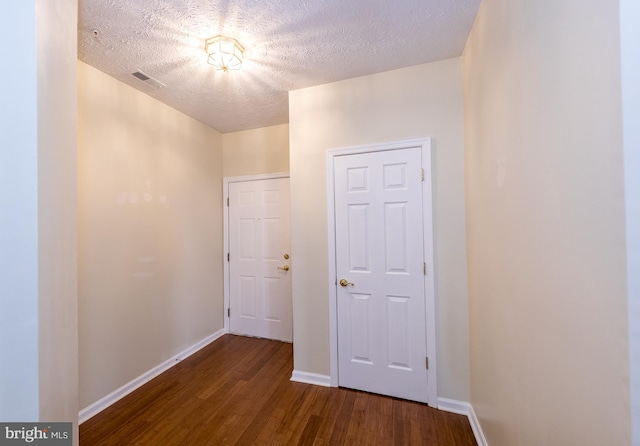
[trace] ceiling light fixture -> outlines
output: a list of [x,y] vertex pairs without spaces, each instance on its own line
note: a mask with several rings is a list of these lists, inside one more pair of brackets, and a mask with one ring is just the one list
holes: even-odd
[[230,38],[219,35],[218,36],[207,39],[205,43],[205,50],[208,55],[208,63],[212,65],[218,70],[224,71],[237,70],[241,68],[244,49],[235,39]]

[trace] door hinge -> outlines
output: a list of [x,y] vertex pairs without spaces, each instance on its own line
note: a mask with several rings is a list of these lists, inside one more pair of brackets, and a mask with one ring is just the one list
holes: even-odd
[[227,262],[230,262],[230,253],[227,253]]
[[227,207],[229,207],[229,197],[227,197],[226,202]]
[[424,168],[421,168],[421,181],[424,181],[425,175],[425,173]]
[[427,273],[426,268],[426,263],[427,262],[423,263],[423,273],[426,277],[426,271]]
[[427,356],[426,358],[426,368],[428,371],[429,367],[429,360]]
[[227,314],[228,312],[228,317],[230,317],[230,308],[228,308]]

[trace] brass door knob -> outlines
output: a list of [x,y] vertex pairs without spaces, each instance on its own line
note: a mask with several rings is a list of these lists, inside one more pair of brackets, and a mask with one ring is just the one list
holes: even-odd
[[277,269],[283,270],[285,271],[289,271],[290,268],[289,265],[285,265],[281,267],[277,267]]
[[344,278],[340,280],[339,283],[342,287],[346,287],[350,285],[350,286],[354,286],[354,283],[349,282]]

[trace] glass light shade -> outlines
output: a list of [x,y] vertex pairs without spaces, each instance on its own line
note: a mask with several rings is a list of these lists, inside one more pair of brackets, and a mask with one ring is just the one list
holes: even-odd
[[244,49],[235,39],[222,36],[217,36],[206,40],[205,49],[208,55],[208,63],[212,65],[218,70],[225,71],[234,70],[238,70],[241,68]]

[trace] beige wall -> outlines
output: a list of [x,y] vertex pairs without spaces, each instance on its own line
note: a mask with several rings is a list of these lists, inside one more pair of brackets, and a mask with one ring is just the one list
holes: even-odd
[[223,327],[221,185],[222,172],[221,135],[200,123],[83,63],[78,61],[79,108],[78,112],[79,240],[80,407],[85,407]]
[[[40,419],[44,421],[73,421],[76,425],[78,414],[78,376],[77,257],[77,32],[77,0],[66,0],[53,3],[47,0],[37,0],[36,5],[38,68],[38,224],[39,246],[38,260],[39,316],[39,353]],[[77,444],[77,429],[73,442]]]
[[394,141],[428,136],[434,138],[435,150],[433,179],[435,192],[434,206],[437,279],[436,283],[438,366],[438,396],[469,401],[468,336],[463,161],[462,84],[460,58],[443,61],[290,92],[290,159],[292,214],[292,252],[296,268],[293,278],[294,322],[294,366],[297,371],[329,375],[329,345],[326,166],[326,150],[335,148]]
[[630,445],[629,378],[625,276],[625,245],[618,8],[609,0],[579,1],[484,0],[463,56],[465,95],[465,164],[470,304],[471,374],[472,402],[490,445]]
[[260,174],[266,173],[289,172],[289,124],[274,126],[223,134],[222,141],[223,177]]

